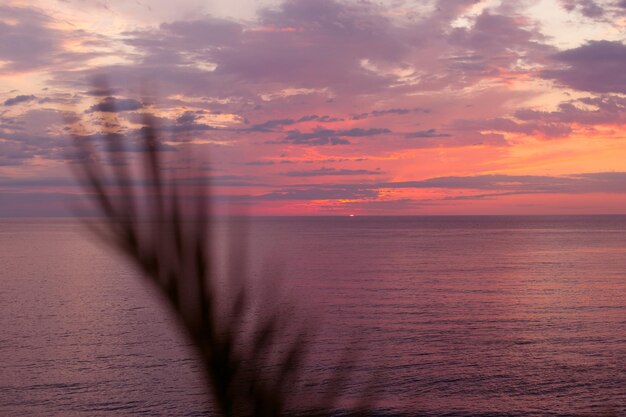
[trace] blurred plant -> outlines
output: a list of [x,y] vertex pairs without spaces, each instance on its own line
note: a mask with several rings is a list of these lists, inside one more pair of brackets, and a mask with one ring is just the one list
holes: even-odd
[[[322,394],[307,394],[304,371],[304,360],[310,341],[310,331],[295,330],[291,315],[281,313],[275,300],[254,300],[247,278],[246,256],[234,259],[229,268],[228,279],[238,287],[233,296],[227,297],[217,292],[213,249],[219,244],[210,229],[212,222],[208,200],[208,181],[201,182],[183,192],[184,188],[176,178],[164,174],[159,134],[151,115],[145,114],[143,122],[141,148],[143,175],[138,175],[131,162],[127,138],[119,133],[103,133],[101,142],[85,135],[74,135],[77,160],[74,165],[76,175],[96,201],[96,205],[106,222],[87,221],[89,228],[132,260],[149,282],[159,290],[193,344],[202,362],[214,407],[223,416],[333,415],[339,412],[337,402],[352,370],[350,360],[341,361]],[[339,413],[345,415],[366,414],[370,398],[366,391],[356,408]],[[232,251],[241,251],[245,239],[233,239]],[[254,308],[260,303],[260,310]]]

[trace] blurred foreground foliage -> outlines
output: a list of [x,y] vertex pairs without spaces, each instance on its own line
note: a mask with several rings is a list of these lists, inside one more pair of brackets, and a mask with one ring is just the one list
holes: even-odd
[[236,290],[227,298],[218,291],[213,251],[220,243],[211,232],[212,217],[210,210],[209,182],[196,175],[193,190],[187,189],[164,171],[159,132],[150,114],[144,114],[139,150],[133,145],[133,155],[141,155],[138,163],[131,158],[130,141],[122,134],[105,132],[97,137],[75,134],[75,174],[95,201],[95,205],[106,222],[87,221],[87,226],[107,243],[119,250],[135,264],[150,283],[157,288],[196,350],[203,367],[212,407],[223,416],[279,416],[290,415],[313,416],[346,415],[367,415],[371,400],[371,390],[365,388],[351,409],[340,408],[338,403],[352,371],[352,361],[347,354],[325,384],[323,392],[310,392],[314,384],[307,381],[304,360],[312,339],[309,331],[291,322],[293,316],[276,307],[277,300],[258,300],[250,289],[245,254],[240,253],[245,244],[245,233],[235,240],[229,251],[241,254],[229,265],[227,278]]

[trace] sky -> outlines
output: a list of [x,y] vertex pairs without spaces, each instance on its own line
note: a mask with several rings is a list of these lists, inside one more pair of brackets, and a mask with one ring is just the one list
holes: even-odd
[[0,6],[0,216],[70,216],[85,194],[73,175],[72,133],[97,141],[105,130],[122,136],[132,158],[139,158],[138,140],[146,112],[152,115],[163,138],[161,152],[174,181],[201,176],[209,179],[217,210],[268,215],[626,214],[626,0],[386,0],[382,1],[294,0],[178,0],[4,0]]

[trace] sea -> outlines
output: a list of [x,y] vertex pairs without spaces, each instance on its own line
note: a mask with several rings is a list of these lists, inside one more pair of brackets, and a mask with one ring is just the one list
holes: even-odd
[[[213,221],[219,286],[228,286],[228,264],[243,266],[252,286],[272,288],[258,302],[291,306],[298,327],[313,328],[306,371],[323,380],[346,351],[352,356],[354,378],[346,381],[346,396],[357,395],[366,379],[376,416],[626,416],[626,216],[478,216],[384,217],[265,217]],[[83,224],[73,219],[0,219],[0,416],[211,416],[209,397],[198,358],[158,293],[128,259],[91,234]]]

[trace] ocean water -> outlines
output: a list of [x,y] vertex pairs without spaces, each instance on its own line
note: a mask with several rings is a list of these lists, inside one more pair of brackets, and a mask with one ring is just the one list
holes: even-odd
[[[356,340],[360,352],[350,390],[357,393],[364,376],[373,375],[375,396],[380,415],[511,416],[626,415],[626,216],[573,216],[495,217],[390,217],[256,218],[247,222],[250,275],[260,283],[266,269],[279,276],[280,293],[274,301],[294,304],[317,330],[308,372],[328,371],[328,359]],[[69,220],[42,219],[0,220],[0,416],[203,415],[210,413],[201,373],[193,353],[153,290],[140,277],[126,260],[92,238],[81,225]],[[227,234],[227,225],[219,224],[214,227]]]

